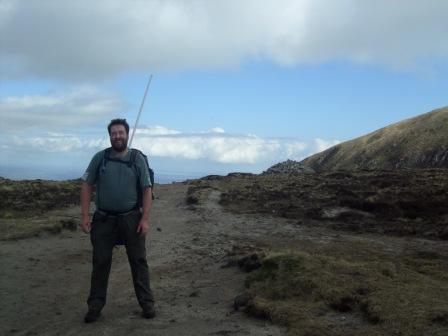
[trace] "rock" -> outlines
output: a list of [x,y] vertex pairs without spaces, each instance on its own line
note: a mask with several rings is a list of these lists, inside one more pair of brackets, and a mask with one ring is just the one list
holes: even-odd
[[321,218],[326,219],[355,219],[372,218],[375,216],[370,213],[346,207],[329,207],[321,210]]
[[67,229],[72,231],[76,231],[78,227],[78,223],[75,219],[71,218],[70,219],[66,219],[60,220],[61,225],[62,223],[62,228],[65,229]]
[[229,260],[224,264],[219,267],[221,268],[226,268],[238,266],[238,261],[234,259],[230,259],[232,260]]
[[444,240],[448,240],[448,226],[445,226],[442,230],[440,234],[439,235],[440,238]]
[[260,175],[277,174],[301,173],[314,173],[315,171],[311,168],[299,162],[292,160],[289,160],[282,162],[275,165],[271,167],[267,170]]
[[197,204],[199,201],[198,197],[194,195],[189,195],[186,199],[186,203],[189,205]]
[[238,260],[238,264],[239,268],[245,272],[250,272],[261,267],[261,263],[259,257],[257,253],[253,253],[253,254],[243,257],[242,258]]
[[197,290],[193,291],[193,292],[189,294],[189,297],[198,297],[200,293],[199,290]]
[[234,305],[233,303],[234,310],[238,311],[240,308],[245,307],[246,307],[251,298],[249,293],[245,292],[236,296],[234,299]]
[[251,173],[244,173],[236,172],[232,172],[227,175],[227,177],[248,177],[255,176],[255,174]]
[[223,176],[219,175],[206,175],[208,176],[201,177],[200,180],[210,181],[219,180],[223,178]]

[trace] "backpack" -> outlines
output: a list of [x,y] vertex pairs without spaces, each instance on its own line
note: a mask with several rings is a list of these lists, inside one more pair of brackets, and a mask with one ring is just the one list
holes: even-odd
[[110,161],[118,162],[127,165],[131,169],[132,169],[137,178],[137,182],[136,186],[138,194],[137,206],[141,207],[143,202],[142,191],[140,187],[140,182],[139,178],[138,169],[136,162],[137,155],[139,154],[143,157],[149,172],[150,181],[152,186],[151,188],[152,196],[153,201],[155,197],[154,194],[154,171],[149,167],[148,158],[144,153],[137,149],[131,147],[131,155],[129,161],[124,161],[118,158],[111,158],[110,155],[112,148],[110,147],[104,150],[104,155],[101,163],[98,168],[99,172],[103,172],[106,168],[107,162]]

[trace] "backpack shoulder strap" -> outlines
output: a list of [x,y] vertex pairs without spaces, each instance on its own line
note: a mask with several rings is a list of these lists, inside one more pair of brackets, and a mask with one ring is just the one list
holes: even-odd
[[137,149],[133,148],[130,150],[132,150],[131,154],[130,163],[131,165],[135,165],[137,155],[141,155],[143,158],[147,168],[148,168],[150,179],[152,185],[152,189],[154,189],[154,173],[153,169],[149,166],[148,157],[141,151]]
[[108,160],[110,158],[110,154],[112,149],[113,148],[109,147],[105,149],[104,152],[104,159]]
[[[130,163],[131,165],[136,166],[135,162],[136,160],[137,155],[140,154],[143,158],[149,173],[150,181],[152,186],[151,187],[151,192],[153,201],[155,199],[154,192],[154,170],[149,166],[148,157],[141,151],[137,149],[133,148],[131,150],[131,154]],[[138,180],[138,176],[137,174],[137,178]]]
[[137,149],[131,148],[131,153],[129,163],[130,166],[136,164],[136,158],[138,153],[143,154],[142,152]]
[[98,167],[98,171],[101,172],[103,172],[105,170],[107,162],[110,158],[111,147],[107,148],[103,151],[103,157]]
[[131,150],[131,161],[134,162],[135,162],[137,155],[139,154],[146,160],[147,160],[147,156],[141,151],[139,149],[133,148]]

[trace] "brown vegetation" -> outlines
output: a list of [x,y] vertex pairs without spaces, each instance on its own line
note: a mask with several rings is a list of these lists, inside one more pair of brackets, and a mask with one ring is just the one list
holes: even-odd
[[448,170],[397,170],[383,171],[333,172],[310,174],[282,174],[262,175],[234,174],[224,177],[212,176],[191,182],[187,198],[200,205],[211,191],[221,193],[220,204],[229,211],[239,214],[264,214],[268,218],[280,217],[320,234],[323,240],[307,241],[295,236],[276,237],[273,230],[271,238],[266,238],[254,251],[243,251],[233,263],[246,272],[250,271],[246,281],[247,292],[235,298],[235,309],[243,308],[252,316],[268,319],[288,327],[288,334],[305,336],[320,335],[446,335],[448,328],[448,251],[440,240],[448,240],[448,197],[447,192]]
[[62,181],[28,180],[16,181],[0,178],[0,240],[9,239],[15,239],[29,237],[41,234],[42,232],[57,233],[64,229],[75,230],[79,222],[78,213],[68,217],[59,210],[75,205],[79,203],[80,180]]
[[277,174],[260,176],[243,174],[224,177],[217,177],[198,180],[191,185],[188,198],[197,201],[207,188],[215,188],[222,191],[221,204],[227,209],[241,213],[265,213],[297,220],[297,225],[323,226],[327,228],[363,233],[367,232],[394,235],[416,236],[434,239],[448,239],[448,170],[442,169],[421,170],[367,171],[348,172],[344,171],[309,174]]

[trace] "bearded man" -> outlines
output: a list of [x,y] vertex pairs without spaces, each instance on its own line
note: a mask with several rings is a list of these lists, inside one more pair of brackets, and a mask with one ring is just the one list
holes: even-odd
[[[129,126],[125,119],[114,119],[108,125],[111,147],[101,151],[95,154],[82,178],[81,197],[81,228],[86,233],[90,233],[90,237],[93,248],[91,286],[90,294],[87,301],[88,311],[83,320],[87,323],[95,322],[99,317],[106,302],[107,285],[111,266],[113,247],[117,244],[124,244],[131,269],[134,288],[138,302],[142,309],[142,315],[146,318],[155,317],[154,301],[149,279],[149,270],[146,255],[145,237],[149,229],[149,216],[152,200],[151,190],[152,186],[146,159],[138,150],[128,148]],[[90,222],[89,207],[94,185],[96,189],[96,210]]]

